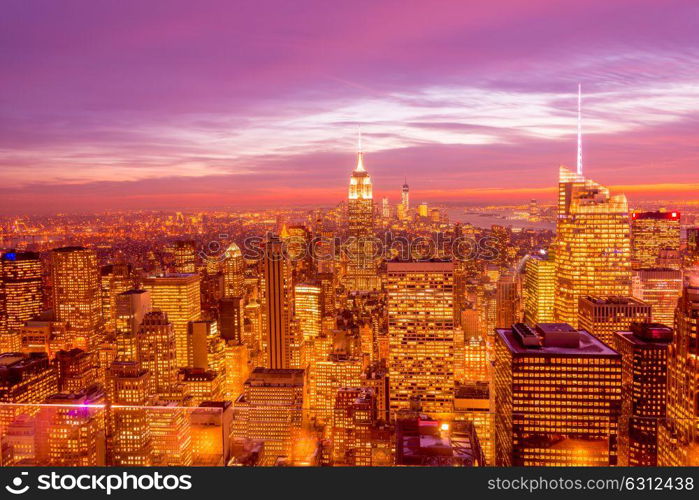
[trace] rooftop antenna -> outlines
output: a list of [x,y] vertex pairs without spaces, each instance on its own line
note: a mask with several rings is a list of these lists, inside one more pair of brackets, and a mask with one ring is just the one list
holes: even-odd
[[358,127],[358,134],[357,157],[357,162],[356,171],[365,171],[363,164],[362,138],[361,133],[361,124]]
[[583,173],[582,150],[582,140],[581,117],[581,85],[579,82],[578,87],[578,103],[577,126],[577,175],[582,177]]

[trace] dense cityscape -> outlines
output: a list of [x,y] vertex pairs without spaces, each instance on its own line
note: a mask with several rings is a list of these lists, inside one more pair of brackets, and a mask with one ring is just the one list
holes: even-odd
[[[0,25],[0,484],[9,494],[90,495],[209,497],[259,491],[269,473],[284,490],[308,497],[350,484],[378,496],[429,498],[446,488],[473,496],[614,492],[614,497],[648,491],[687,493],[699,482],[699,5],[696,0],[477,1],[373,0],[334,1],[234,0],[24,0],[3,3]],[[318,487],[304,473],[332,479],[333,489]]]
[[[360,142],[346,200],[331,208],[180,212],[153,211],[74,215],[6,217],[3,221],[0,293],[0,433],[3,466],[346,466],[697,465],[699,461],[699,373],[697,331],[699,320],[699,234],[695,215],[669,207],[634,209],[625,197],[582,175],[581,141],[576,171],[560,166],[557,203],[501,207],[451,207],[412,202],[407,179],[394,201],[374,200],[372,181]],[[499,224],[478,223],[497,217]]]

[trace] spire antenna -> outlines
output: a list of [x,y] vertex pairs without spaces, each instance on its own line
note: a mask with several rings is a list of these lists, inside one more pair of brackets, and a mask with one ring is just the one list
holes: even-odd
[[581,85],[579,82],[578,87],[578,103],[577,126],[577,174],[582,177],[583,174],[582,147],[582,138],[581,115]]
[[354,171],[361,172],[365,171],[363,164],[362,138],[361,133],[361,126],[358,126],[358,133],[357,156],[357,165]]

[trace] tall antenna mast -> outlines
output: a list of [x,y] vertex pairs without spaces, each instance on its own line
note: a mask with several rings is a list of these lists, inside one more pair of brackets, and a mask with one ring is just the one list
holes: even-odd
[[582,140],[581,117],[581,85],[579,82],[578,87],[578,104],[577,127],[577,173],[579,177],[583,175],[582,148]]
[[361,135],[361,126],[358,126],[358,130],[357,159],[357,165],[355,171],[362,172],[360,171],[365,171],[363,164],[362,138]]

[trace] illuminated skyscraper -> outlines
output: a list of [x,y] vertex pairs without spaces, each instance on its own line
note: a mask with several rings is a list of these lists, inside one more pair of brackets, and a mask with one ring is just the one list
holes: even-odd
[[627,200],[623,195],[610,196],[608,189],[561,166],[559,186],[559,206],[555,255],[556,265],[556,283],[555,316],[557,320],[576,326],[578,319],[578,298],[587,295],[610,296],[629,296],[631,291],[630,235]]
[[189,323],[190,345],[190,361],[189,366],[202,369],[213,370],[219,373],[224,373],[224,353],[226,341],[220,336],[217,322],[210,320],[200,320]]
[[633,323],[630,331],[614,333],[615,347],[622,357],[622,410],[619,428],[619,466],[657,466],[657,441],[658,425],[665,418],[667,390],[667,351],[673,335],[672,329],[661,324],[647,323]]
[[143,286],[150,292],[153,308],[165,312],[173,325],[175,334],[177,367],[184,367],[188,365],[188,322],[200,319],[201,312],[200,277],[195,274],[180,274],[178,275],[168,275],[145,278]]
[[105,428],[104,392],[96,391],[72,393],[74,392],[53,394],[46,399],[40,409],[37,420],[37,445],[38,465],[57,467],[90,467],[106,465]]
[[566,324],[538,324],[535,331],[521,322],[509,329],[498,329],[495,339],[495,374],[494,381],[496,417],[496,466],[528,466],[617,465],[617,430],[621,401],[621,356],[585,331],[579,331]]
[[263,465],[274,465],[280,457],[292,458],[294,441],[300,435],[303,418],[302,412],[304,397],[304,370],[296,369],[275,369],[255,368],[246,382],[244,392],[234,404],[234,413],[233,436],[239,439],[258,440],[263,442],[263,455],[261,459]]
[[267,328],[266,336],[267,342],[267,366],[272,369],[290,368],[292,354],[290,346],[291,340],[290,322],[291,294],[291,280],[290,269],[284,255],[282,243],[279,238],[270,234],[266,243],[263,266],[265,285],[265,306],[264,311]]
[[372,428],[376,421],[376,400],[373,390],[359,387],[343,387],[337,390],[333,411],[332,426],[331,425],[332,440],[333,465],[362,466],[372,466]]
[[388,325],[389,345],[388,362],[390,385],[390,405],[393,410],[410,407],[411,401],[419,401],[424,412],[434,414],[449,413],[452,409],[454,378],[454,297],[453,262],[388,262],[387,267],[386,289],[388,296]]
[[658,466],[699,466],[699,344],[698,340],[699,330],[699,276],[691,274],[687,278],[675,315],[675,333],[674,338],[668,350],[667,371],[667,418],[658,431]]
[[102,338],[103,326],[101,306],[100,280],[96,254],[93,250],[82,247],[65,247],[56,249],[51,252],[53,290],[55,315],[58,321],[64,321],[68,323],[71,338],[74,346],[87,350],[93,350]]
[[153,311],[144,315],[137,336],[137,358],[141,367],[149,372],[149,381],[148,394],[170,394],[177,382],[176,347],[176,338],[173,325],[168,319],[168,315],[161,311]]
[[41,312],[42,304],[41,284],[42,276],[39,254],[31,252],[17,252],[11,251],[3,254],[0,258],[0,335],[12,332],[17,332],[26,322]]
[[686,231],[686,243],[685,264],[686,268],[699,267],[699,227],[689,227]]
[[363,153],[360,146],[357,156],[357,165],[351,176],[348,197],[348,233],[346,287],[351,291],[371,291],[379,288],[375,251],[376,243],[374,239],[374,213],[372,187],[371,179],[363,164]]
[[148,407],[147,416],[151,440],[151,461],[153,466],[192,466],[192,440],[190,424],[190,409],[178,405],[174,402],[168,401],[157,401]]
[[296,285],[294,297],[295,302],[294,313],[299,322],[299,328],[304,339],[315,338],[321,334],[321,327],[322,291],[319,285],[306,283]]
[[499,278],[496,287],[496,327],[505,328],[509,327],[518,320],[519,300],[519,296],[516,282],[513,275],[506,273]]
[[555,274],[555,261],[546,254],[530,256],[526,263],[523,289],[524,305],[524,321],[531,326],[541,323],[552,322],[554,317],[554,308],[556,281]]
[[76,394],[86,390],[91,385],[95,383],[96,377],[96,360],[94,351],[87,352],[80,349],[75,348],[69,351],[57,351],[55,360],[58,372],[58,391],[66,393],[72,393]]
[[410,209],[409,194],[409,187],[407,183],[407,178],[402,186],[401,195],[401,204],[403,208],[404,214],[408,215]]
[[661,267],[658,262],[661,256],[661,251],[668,250],[679,251],[680,243],[680,213],[675,211],[639,212],[633,211],[631,217],[632,265],[634,269],[645,268]]
[[465,421],[472,422],[475,428],[479,443],[487,464],[492,466],[495,462],[495,445],[494,441],[495,419],[495,410],[493,406],[494,399],[490,394],[490,384],[486,381],[468,382],[456,388],[454,403],[454,420],[459,421]]
[[112,409],[109,421],[109,440],[108,445],[110,464],[114,466],[151,466],[151,435],[146,405],[149,399],[149,392],[150,383],[148,370],[141,368],[138,362],[124,361],[116,361],[111,366],[108,372],[108,396]]
[[117,348],[117,357],[123,361],[136,361],[138,356],[137,335],[142,321],[145,315],[151,311],[152,305],[150,293],[146,290],[129,290],[117,295],[115,303],[115,325],[116,329],[115,336]]
[[231,448],[230,443],[232,432],[233,409],[230,401],[203,401],[190,415],[193,452],[193,465],[198,466],[222,466],[228,463]]
[[682,276],[682,271],[668,268],[648,268],[633,271],[632,284],[632,290],[633,296],[643,301],[651,306],[653,321],[667,325],[674,325],[674,315],[678,300],[682,292],[683,283]]
[[23,407],[24,404],[37,404],[42,402],[50,395],[58,392],[57,377],[55,367],[50,363],[46,353],[34,353],[30,355],[25,355],[18,353],[2,353],[0,357],[0,403],[5,403],[0,405],[0,436],[3,436],[6,428],[18,414],[32,411],[27,407]]
[[341,354],[331,354],[327,359],[311,364],[312,377],[310,383],[309,393],[310,403],[310,415],[316,418],[319,423],[332,424],[332,416],[338,389],[342,387],[359,387],[361,383],[363,368],[361,359]]
[[251,371],[249,350],[246,345],[231,341],[227,341],[225,345],[224,355],[225,375],[223,382],[222,390],[224,399],[230,401],[235,401],[243,391],[245,382],[248,378]]
[[102,312],[104,320],[105,333],[112,334],[116,331],[116,301],[118,294],[125,292],[133,287],[133,283],[130,266],[124,263],[117,263],[102,267],[100,272],[101,276],[101,294]]
[[390,209],[389,200],[387,197],[383,197],[382,200],[381,211],[381,215],[384,220],[388,220],[390,217]]
[[633,297],[606,297],[584,296],[579,298],[578,315],[578,327],[585,330],[609,346],[614,347],[614,333],[621,331],[630,331],[632,322],[647,323],[651,321],[651,306]]
[[223,375],[213,370],[207,370],[199,368],[192,368],[188,367],[179,369],[178,378],[178,383],[184,387],[185,393],[191,397],[194,404],[199,404],[205,401],[217,401],[222,399],[223,391]]
[[174,274],[191,274],[196,273],[196,242],[189,240],[181,240],[174,243]]
[[245,293],[245,262],[240,248],[233,242],[225,252],[224,261],[224,297],[228,298],[233,297],[244,297]]
[[[21,352],[28,354],[38,352],[46,353],[50,359],[54,357],[56,352],[66,348],[67,326],[65,322],[60,322],[49,319],[47,320],[35,320],[27,321],[20,330],[21,344]],[[18,351],[18,349],[4,351],[7,352]]]

